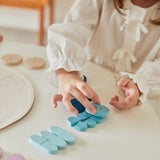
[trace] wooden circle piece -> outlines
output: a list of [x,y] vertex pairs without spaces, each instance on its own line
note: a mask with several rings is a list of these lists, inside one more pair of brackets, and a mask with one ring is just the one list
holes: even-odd
[[11,66],[18,65],[22,62],[22,57],[20,55],[14,54],[5,54],[7,55],[3,55],[1,58],[5,65]]
[[24,62],[24,64],[27,68],[32,69],[41,69],[45,67],[45,60],[39,57],[33,57],[26,59]]
[[3,40],[3,36],[1,34],[0,36],[0,42],[4,41]]

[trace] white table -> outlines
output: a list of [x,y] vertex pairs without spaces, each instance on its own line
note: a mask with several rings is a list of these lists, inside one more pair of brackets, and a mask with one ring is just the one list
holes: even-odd
[[[160,121],[151,106],[146,103],[141,106],[125,111],[119,111],[113,108],[109,103],[110,98],[117,92],[117,88],[115,85],[113,74],[109,71],[104,69],[99,66],[89,62],[84,67],[84,71],[88,79],[88,83],[93,87],[100,97],[102,104],[106,105],[110,109],[110,113],[108,117],[104,119],[103,123],[96,126],[97,128],[89,129],[85,132],[79,132],[67,125],[67,118],[72,114],[65,110],[61,103],[57,109],[51,108],[51,98],[53,94],[57,93],[57,89],[52,86],[43,75],[48,65],[42,70],[30,70],[25,68],[23,64],[15,67],[8,67],[20,72],[28,78],[33,86],[35,93],[35,101],[32,109],[28,115],[18,122],[0,131],[0,146],[3,148],[4,152],[3,160],[9,155],[15,153],[20,153],[28,160],[83,160],[98,160],[96,159],[105,160],[156,160],[160,160]],[[55,155],[50,155],[38,149],[29,142],[30,135],[34,134],[38,134],[43,130],[48,130],[53,125],[61,127],[76,136],[77,141],[75,145],[68,145],[66,150],[61,150]],[[45,48],[31,45],[16,43],[3,42],[0,46],[0,56],[7,53],[16,53],[22,55],[23,59],[34,56],[46,58]],[[3,65],[1,61],[0,64]]]

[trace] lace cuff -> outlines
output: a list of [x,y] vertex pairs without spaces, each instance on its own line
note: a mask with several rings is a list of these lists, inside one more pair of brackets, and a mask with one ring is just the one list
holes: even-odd
[[45,75],[45,76],[52,85],[56,88],[60,87],[58,85],[57,75],[56,70],[60,68],[63,68],[67,71],[78,71],[78,75],[82,78],[83,78],[83,75],[80,70],[77,69],[73,70],[67,70],[67,69],[63,67],[59,67],[55,68],[55,66],[50,66],[46,71],[44,75]]

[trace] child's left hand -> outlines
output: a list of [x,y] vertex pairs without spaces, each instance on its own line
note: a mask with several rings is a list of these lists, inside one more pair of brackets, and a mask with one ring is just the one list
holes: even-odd
[[120,100],[119,101],[119,97],[116,95],[112,98],[111,99],[110,104],[114,106],[116,108],[120,110],[125,110],[131,108],[136,105],[137,105],[139,98],[140,95],[139,90],[137,86],[131,79],[127,78],[121,78],[117,83],[118,87],[123,91],[124,95],[124,99]]

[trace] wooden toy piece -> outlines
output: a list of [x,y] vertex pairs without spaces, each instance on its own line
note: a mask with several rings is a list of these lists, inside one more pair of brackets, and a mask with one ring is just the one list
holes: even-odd
[[88,127],[89,128],[93,128],[97,126],[95,125],[98,124],[102,123],[103,119],[103,117],[99,117],[92,115],[87,112],[83,113],[76,114],[78,115],[75,117],[69,117],[67,123],[68,121],[68,123],[71,127],[75,126],[75,129],[79,131],[86,131]]
[[72,127],[76,125],[79,121],[83,121],[87,119],[92,116],[92,115],[84,113],[79,113],[79,115],[78,113],[76,117],[69,117],[67,121],[67,123],[70,124],[68,125]]
[[96,121],[93,119],[90,118],[84,121],[84,123],[86,123],[89,129],[90,128],[95,128],[96,126]]
[[0,148],[0,159],[2,157],[3,153],[3,151],[1,147]]
[[78,113],[81,113],[85,111],[85,107],[76,99],[75,98],[71,100],[71,104],[78,110]]
[[[71,100],[71,104],[78,110],[78,113],[83,113],[85,111],[85,107],[75,98]],[[87,98],[90,102],[92,100],[88,98]]]
[[61,128],[56,126],[52,126],[50,129],[51,133],[55,134],[56,135],[61,138],[67,142],[67,144],[75,144],[76,140],[75,136],[74,136],[68,132]]
[[68,125],[72,127],[76,125],[79,121],[80,120],[76,117],[69,117],[67,121]]
[[58,152],[58,148],[57,147],[53,142],[49,141],[45,138],[42,137],[38,135],[33,135],[30,137],[30,141],[36,146],[40,149],[50,154],[56,154]]
[[[102,105],[93,103],[92,104],[96,109],[96,113],[93,115],[99,117],[103,117],[108,116],[109,112],[109,109],[106,107]],[[91,114],[86,108],[86,112],[92,115],[94,114]]]
[[10,66],[19,65],[23,60],[21,56],[17,54],[5,54],[7,55],[3,55],[1,58],[4,64]]
[[64,149],[65,149],[67,144],[66,143],[66,142],[57,136],[48,131],[43,131],[40,133],[42,137],[47,139],[49,141],[53,142],[58,148],[59,149],[63,150]]
[[33,57],[26,59],[24,62],[25,67],[26,67],[30,69],[35,69],[35,70],[44,68],[45,66],[45,60],[43,58],[37,57]]
[[25,159],[22,155],[18,154],[11,154],[13,155],[9,155],[5,160],[25,160]]
[[99,124],[103,122],[103,117],[99,117],[93,116],[89,119],[91,119],[95,120],[97,124]]
[[50,154],[56,154],[58,152],[58,148],[57,147],[54,143],[50,141],[47,141],[41,145],[43,150]]
[[0,36],[0,42],[4,41],[3,40],[3,36],[1,34]]
[[90,116],[91,118],[91,115],[83,113],[80,113],[75,116],[80,120],[83,121],[89,118]]
[[79,131],[86,131],[88,127],[87,125],[88,124],[82,121],[80,121],[75,125],[75,129]]
[[87,78],[84,74],[83,77],[84,82],[87,82]]

